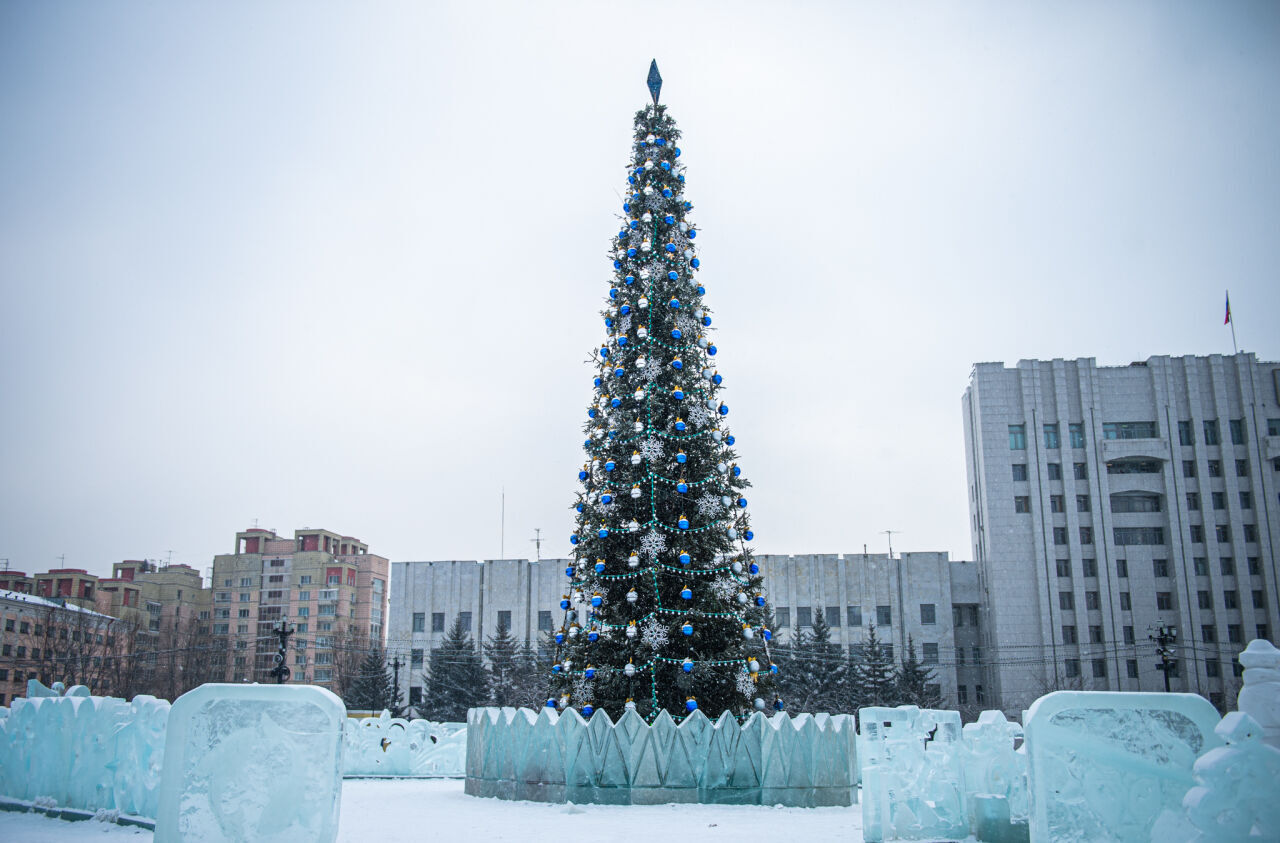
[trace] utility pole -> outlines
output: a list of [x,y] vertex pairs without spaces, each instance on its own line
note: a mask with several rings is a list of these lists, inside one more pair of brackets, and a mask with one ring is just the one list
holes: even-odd
[[1164,674],[1165,693],[1171,692],[1170,674],[1175,663],[1173,658],[1176,653],[1174,646],[1177,634],[1176,627],[1168,625],[1162,623],[1153,633],[1149,634],[1149,639],[1156,642],[1158,654],[1162,662],[1156,667]]
[[279,637],[279,648],[274,657],[275,665],[269,674],[277,679],[277,684],[286,684],[292,672],[286,663],[287,653],[287,644],[289,637],[294,634],[294,630],[288,628],[287,619],[282,616],[279,625],[272,631]]
[[393,688],[394,690],[392,698],[388,703],[395,703],[398,697],[399,691],[399,683],[398,679],[399,671],[402,665],[399,655],[398,654],[392,659],[393,679]]
[[541,536],[540,538],[541,528],[535,528],[535,538],[530,540],[533,543],[535,543],[536,555],[536,560],[540,562],[540,554]]

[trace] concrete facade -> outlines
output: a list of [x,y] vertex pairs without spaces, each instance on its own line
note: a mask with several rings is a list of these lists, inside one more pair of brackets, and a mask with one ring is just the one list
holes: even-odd
[[1172,689],[1201,693],[1221,707],[1239,684],[1236,655],[1252,637],[1275,639],[1280,601],[1275,552],[1280,539],[1280,365],[1245,353],[1229,356],[1154,357],[1128,366],[1098,367],[1093,359],[977,363],[962,401],[971,532],[982,601],[990,618],[982,631],[990,662],[992,698],[1008,712],[1055,688],[1150,691],[1165,687],[1149,630],[1165,623],[1179,630]]
[[[987,681],[978,665],[981,655],[978,573],[975,564],[949,561],[947,553],[905,553],[891,560],[885,554],[765,555],[756,557],[766,578],[767,595],[775,611],[777,641],[785,642],[811,623],[815,612],[822,612],[832,627],[832,640],[847,649],[861,644],[871,623],[877,623],[879,637],[901,655],[910,636],[920,657],[929,649],[944,700],[963,706],[985,700]],[[392,562],[388,646],[389,656],[399,655],[409,668],[399,674],[403,698],[415,703],[422,691],[422,675],[431,649],[438,646],[459,613],[474,639],[483,641],[505,623],[517,639],[538,648],[541,636],[561,626],[563,613],[558,604],[564,592],[566,559]]]

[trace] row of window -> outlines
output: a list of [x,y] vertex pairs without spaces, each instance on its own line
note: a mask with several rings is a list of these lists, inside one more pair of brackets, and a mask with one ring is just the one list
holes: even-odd
[[[1113,527],[1113,541],[1116,546],[1162,546],[1167,544],[1164,527]],[[1068,527],[1056,526],[1052,528],[1053,542],[1055,546],[1064,546],[1069,544]],[[1215,526],[1216,541],[1220,543],[1229,543],[1232,539],[1230,525],[1220,524]],[[1078,530],[1080,544],[1088,546],[1094,543],[1093,527],[1081,525]],[[1190,542],[1198,544],[1205,542],[1204,526],[1192,524],[1189,528]],[[1256,524],[1243,524],[1243,540],[1248,543],[1256,543],[1258,539]],[[1015,498],[1015,512],[1022,513],[1026,511],[1022,507],[1030,504],[1019,503]]]
[[[1155,421],[1103,422],[1103,440],[1155,439],[1160,437],[1159,424]],[[1010,450],[1027,450],[1026,424],[1010,424],[1008,427]],[[1207,419],[1202,422],[1204,444],[1214,447],[1221,444],[1219,419]],[[1055,423],[1042,425],[1044,446],[1047,450],[1061,449],[1060,426]],[[1244,445],[1246,439],[1244,419],[1228,420],[1229,435],[1233,445]],[[1192,420],[1182,420],[1178,422],[1179,443],[1183,446],[1192,446],[1196,445]],[[1070,448],[1085,448],[1084,423],[1070,423],[1068,427]],[[1280,436],[1280,419],[1267,419],[1267,432],[1268,436]]]
[[[962,684],[957,686],[957,701],[960,706],[969,705],[969,699],[968,686]],[[983,685],[979,684],[974,686],[974,703],[977,705],[984,705],[987,701]]]
[[[1166,578],[1170,576],[1169,560],[1164,558],[1152,559],[1153,575],[1158,578]],[[1058,577],[1068,579],[1072,578],[1072,567],[1070,558],[1057,558],[1056,563],[1056,572]],[[1086,557],[1082,562],[1082,575],[1087,578],[1097,577],[1098,571],[1096,559]],[[1193,568],[1196,576],[1209,576],[1207,557],[1193,557]],[[1220,557],[1220,573],[1225,576],[1234,576],[1236,571],[1233,557]],[[1249,575],[1262,575],[1260,557],[1247,557]],[[1129,578],[1128,560],[1119,558],[1116,562],[1117,576],[1120,578]]]
[[99,645],[105,643],[109,646],[114,646],[114,636],[96,633],[63,627],[47,626],[37,623],[33,625],[28,621],[16,621],[12,618],[6,618],[4,622],[4,631],[9,632],[17,632],[21,634],[33,634],[38,637],[52,638],[56,637],[60,640],[70,640],[77,643],[83,639],[87,642],[91,640]]

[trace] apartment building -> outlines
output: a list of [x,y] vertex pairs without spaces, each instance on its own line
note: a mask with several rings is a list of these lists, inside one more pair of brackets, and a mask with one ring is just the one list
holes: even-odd
[[273,632],[283,619],[293,624],[295,632],[290,641],[291,681],[330,685],[340,681],[343,669],[362,657],[370,645],[383,645],[386,633],[388,559],[369,552],[368,546],[355,538],[320,529],[297,529],[292,538],[281,537],[271,530],[253,528],[236,534],[234,553],[214,556],[209,623],[215,642],[226,655],[226,681],[269,681],[278,642]]
[[[878,637],[900,656],[910,639],[918,656],[935,669],[943,699],[962,706],[985,703],[987,685],[980,637],[981,621],[977,569],[972,563],[952,562],[945,553],[906,553],[891,559],[886,554],[766,555],[756,557],[766,578],[766,592],[775,612],[775,640],[783,643],[811,625],[817,613],[832,627],[832,640],[845,648],[857,648],[875,623]],[[521,641],[539,647],[542,635],[560,626],[563,612],[558,605],[564,590],[566,559],[393,562],[388,651],[403,658],[409,669],[400,673],[401,692],[412,705],[422,696],[422,676],[430,649],[437,647],[457,617],[478,642],[505,626]]]
[[1176,653],[1168,674],[1172,690],[1199,692],[1221,707],[1240,681],[1236,656],[1253,637],[1276,641],[1280,592],[1275,559],[1280,528],[1280,363],[1259,361],[1251,352],[1227,356],[1158,356],[1126,366],[1099,367],[1093,358],[976,364],[962,401],[971,528],[982,602],[990,617],[982,632],[992,662],[991,691],[1004,709],[1015,712],[1053,688],[1162,691],[1166,677],[1149,636],[1161,626],[1177,629]]
[[117,642],[114,637],[115,619],[59,598],[46,598],[24,592],[0,589],[0,706],[8,705],[15,697],[24,696],[28,679],[37,679],[46,684],[58,681],[71,685],[84,684],[95,694],[108,690],[114,669]]

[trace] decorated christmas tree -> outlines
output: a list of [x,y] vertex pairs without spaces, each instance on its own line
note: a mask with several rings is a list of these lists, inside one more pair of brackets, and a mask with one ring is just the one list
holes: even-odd
[[587,462],[581,467],[572,563],[567,567],[563,627],[555,633],[557,648],[549,707],[607,711],[615,718],[631,707],[651,721],[663,709],[678,717],[699,708],[713,718],[725,709],[737,715],[782,705],[774,696],[763,578],[752,554],[745,490],[749,485],[738,466],[711,329],[712,316],[699,275],[700,263],[676,124],[657,100],[661,82],[655,62],[648,80],[654,103],[638,111],[619,230],[611,249],[612,275],[602,317],[607,338],[594,350],[594,392],[584,427]]

